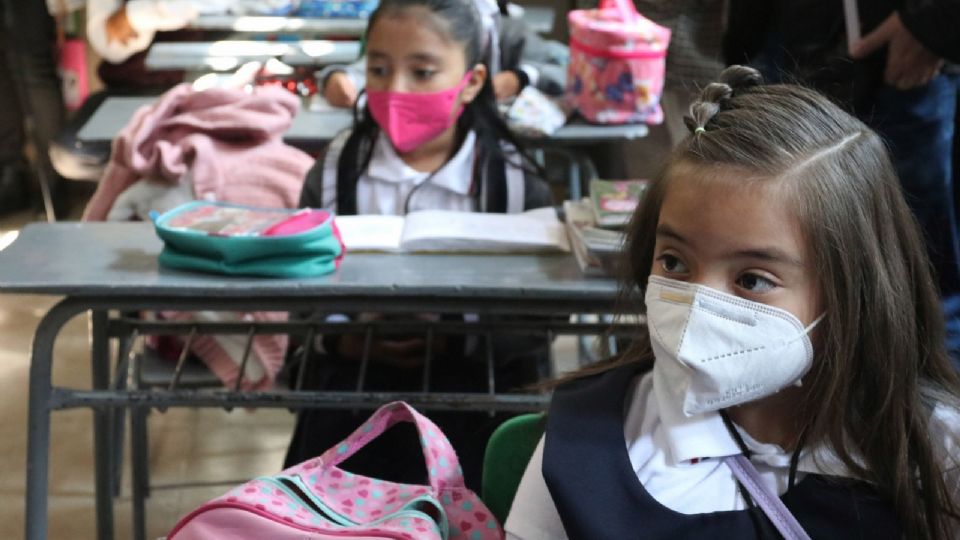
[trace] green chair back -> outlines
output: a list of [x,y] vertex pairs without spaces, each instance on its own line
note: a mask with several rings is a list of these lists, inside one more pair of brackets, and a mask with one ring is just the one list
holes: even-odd
[[500,523],[504,523],[528,463],[544,431],[545,423],[545,414],[538,413],[521,415],[507,420],[494,431],[487,445],[484,458],[481,491],[481,498]]

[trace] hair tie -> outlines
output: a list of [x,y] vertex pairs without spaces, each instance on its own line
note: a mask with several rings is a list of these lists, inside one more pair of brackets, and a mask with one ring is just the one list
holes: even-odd
[[704,127],[700,126],[700,127],[695,128],[694,133],[698,135],[706,132],[706,130]]

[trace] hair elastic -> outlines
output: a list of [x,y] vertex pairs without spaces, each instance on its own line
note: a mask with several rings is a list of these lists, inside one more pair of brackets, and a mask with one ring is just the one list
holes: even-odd
[[706,132],[706,130],[704,127],[700,126],[700,127],[695,128],[694,133],[698,135]]

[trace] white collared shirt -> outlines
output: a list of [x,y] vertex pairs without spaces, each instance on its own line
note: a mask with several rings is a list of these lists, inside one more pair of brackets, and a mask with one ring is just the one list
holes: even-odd
[[[646,491],[660,503],[676,512],[692,514],[745,509],[747,505],[739,493],[733,473],[719,458],[742,453],[717,412],[689,419],[655,390],[653,373],[647,373],[633,383],[630,398],[626,400],[624,436],[631,463]],[[542,437],[522,479],[505,526],[508,540],[559,540],[567,537],[542,475],[543,443]],[[751,460],[769,489],[782,495],[787,489],[791,454],[776,445],[760,443],[738,428],[744,442],[752,453]],[[798,482],[808,473],[851,477],[850,473],[838,458],[823,447],[812,451],[802,452],[798,463]],[[931,434],[955,460],[960,455],[955,438],[960,428],[960,414],[939,406],[934,412]],[[960,469],[948,470],[948,486],[959,486]]]
[[[476,210],[475,198],[471,192],[476,151],[476,134],[470,130],[455,155],[433,174],[414,170],[401,159],[384,133],[380,133],[374,144],[372,157],[366,171],[359,178],[356,190],[358,214],[403,215],[406,202],[410,198],[409,211],[426,210],[446,210],[471,212]],[[323,208],[336,209],[336,182],[324,182]]]

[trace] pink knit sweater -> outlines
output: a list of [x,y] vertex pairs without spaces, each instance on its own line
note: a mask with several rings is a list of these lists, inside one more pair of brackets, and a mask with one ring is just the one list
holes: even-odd
[[[266,207],[295,208],[298,204],[302,183],[314,160],[309,155],[284,143],[282,137],[298,111],[299,99],[284,89],[264,86],[251,95],[238,90],[218,89],[195,91],[187,83],[171,89],[151,105],[140,109],[113,142],[111,160],[97,189],[84,212],[83,220],[103,221],[119,195],[141,178],[159,178],[175,183],[186,177],[191,181],[197,198]],[[282,366],[287,340],[286,335],[264,335],[255,337],[251,360],[262,364],[264,376],[256,380],[245,378],[241,387],[255,389],[269,386]],[[239,358],[233,358],[213,336],[197,336],[191,347],[226,384],[233,385],[239,374]],[[239,316],[257,321],[284,321],[287,313],[258,312]],[[164,313],[167,318],[182,320],[192,317],[189,313]]]

